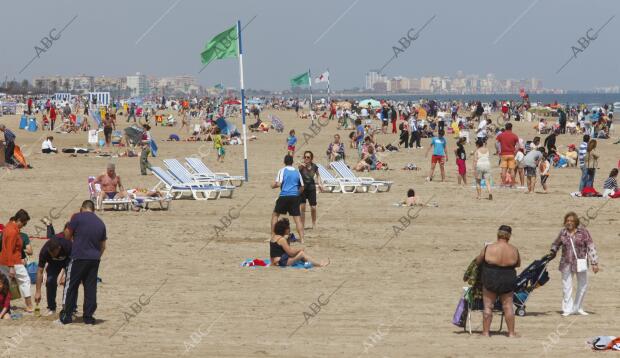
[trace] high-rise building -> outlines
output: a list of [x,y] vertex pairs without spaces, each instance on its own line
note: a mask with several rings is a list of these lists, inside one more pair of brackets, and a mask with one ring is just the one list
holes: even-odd
[[147,77],[139,72],[135,74],[137,75],[127,76],[127,87],[130,91],[130,95],[139,97],[147,95],[149,93],[149,89]]
[[373,90],[374,88],[375,83],[380,82],[387,82],[387,78],[386,77],[381,75],[378,70],[371,70],[366,74],[365,83],[365,89],[369,90]]

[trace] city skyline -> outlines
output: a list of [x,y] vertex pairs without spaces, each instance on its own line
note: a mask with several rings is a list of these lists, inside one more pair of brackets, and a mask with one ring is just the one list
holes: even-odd
[[[391,77],[402,74],[408,77],[419,77],[429,74],[453,74],[460,69],[467,73],[493,73],[499,78],[538,78],[549,88],[590,90],[599,87],[616,86],[619,69],[613,35],[620,25],[613,15],[620,7],[620,3],[608,0],[590,3],[568,0],[559,8],[552,2],[539,1],[533,6],[515,0],[500,5],[490,0],[467,3],[440,1],[415,3],[397,1],[389,2],[390,20],[368,30],[368,24],[377,24],[367,2],[335,3],[320,0],[303,9],[303,17],[296,2],[247,2],[235,0],[218,5],[216,13],[209,3],[157,0],[147,4],[110,0],[107,7],[124,9],[115,13],[112,26],[89,26],[100,21],[98,4],[61,0],[57,3],[39,2],[33,12],[28,3],[12,2],[5,5],[6,14],[28,13],[30,26],[23,26],[21,16],[8,16],[0,26],[4,33],[14,35],[2,37],[2,45],[5,50],[0,61],[0,79],[27,79],[48,74],[72,75],[82,73],[124,76],[138,72],[161,77],[184,73],[195,76],[198,84],[205,86],[220,83],[227,87],[238,87],[238,62],[233,59],[212,63],[201,73],[200,53],[207,41],[239,20],[248,26],[244,31],[245,87],[275,91],[285,89],[291,77],[310,67],[315,75],[330,68],[332,89],[345,89],[364,86],[361,76],[370,69],[389,63],[382,72]],[[582,41],[590,29],[600,30],[595,40]],[[407,37],[427,24],[412,43]],[[60,36],[58,31],[69,24]]]

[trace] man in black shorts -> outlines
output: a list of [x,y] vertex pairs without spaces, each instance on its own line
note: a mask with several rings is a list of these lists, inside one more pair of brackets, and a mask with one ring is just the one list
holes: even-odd
[[295,222],[301,243],[304,243],[304,229],[300,217],[300,194],[304,189],[303,181],[300,172],[293,166],[294,158],[290,155],[284,156],[284,163],[286,166],[279,171],[274,182],[270,187],[275,188],[281,187],[281,191],[276,203],[272,216],[271,227],[271,234],[274,235],[274,226],[281,214],[288,214],[293,217],[294,222]]
[[312,225],[311,230],[316,227],[317,210],[316,212],[317,201],[316,184],[315,177],[318,179],[319,187],[323,191],[317,165],[313,163],[313,153],[310,151],[304,151],[304,163],[298,167],[303,180],[304,189],[301,194],[300,201],[301,222],[305,230],[305,215],[306,201],[309,202],[311,209]]

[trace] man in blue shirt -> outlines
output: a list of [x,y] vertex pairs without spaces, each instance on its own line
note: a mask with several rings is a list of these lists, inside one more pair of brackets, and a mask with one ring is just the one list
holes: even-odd
[[438,137],[433,137],[431,141],[431,146],[427,150],[425,156],[427,156],[431,148],[433,148],[433,153],[431,163],[431,169],[429,174],[428,181],[432,181],[433,176],[436,164],[439,163],[440,166],[441,178],[442,183],[445,179],[445,163],[448,159],[447,152],[447,143],[444,137],[444,130],[438,130]]
[[9,164],[16,164],[13,160],[14,151],[15,147],[15,143],[16,135],[9,129],[3,124],[0,124],[0,131],[4,133],[5,151],[5,162]]
[[280,187],[281,190],[272,215],[271,228],[272,236],[274,233],[274,226],[281,214],[288,214],[293,217],[299,236],[301,243],[304,243],[304,230],[300,216],[300,195],[304,189],[303,180],[299,170],[293,167],[294,158],[290,155],[286,155],[284,158],[285,167],[280,170],[271,186],[271,189]]
[[364,126],[362,125],[361,118],[360,120],[359,118],[355,120],[356,130],[356,138],[358,154],[360,158],[362,157],[362,153],[363,145],[365,134]]
[[73,215],[64,232],[65,238],[72,242],[71,259],[67,268],[66,281],[63,300],[64,306],[60,314],[60,323],[65,324],[72,323],[72,314],[75,310],[79,285],[83,282],[84,290],[84,305],[83,320],[85,324],[95,324],[94,313],[97,307],[96,297],[98,268],[102,254],[105,250],[107,237],[105,223],[94,214],[95,205],[90,199],[83,202],[79,213]]

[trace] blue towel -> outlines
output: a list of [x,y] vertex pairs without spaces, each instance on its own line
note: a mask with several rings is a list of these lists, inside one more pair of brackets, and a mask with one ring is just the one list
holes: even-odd
[[[291,268],[301,269],[306,268],[304,269],[309,269],[313,268],[313,265],[309,262],[297,261],[294,265],[290,266],[282,266],[282,268],[290,267]],[[264,266],[249,266],[249,262],[250,263],[254,261],[254,259],[249,258],[245,260],[241,263],[242,268],[243,267],[249,267],[253,268],[260,267],[266,267]],[[268,266],[271,266],[271,262],[270,259],[267,259],[263,260]]]
[[150,142],[151,153],[152,151],[152,156],[155,157],[157,156],[158,148],[156,142],[156,141],[152,136]]

